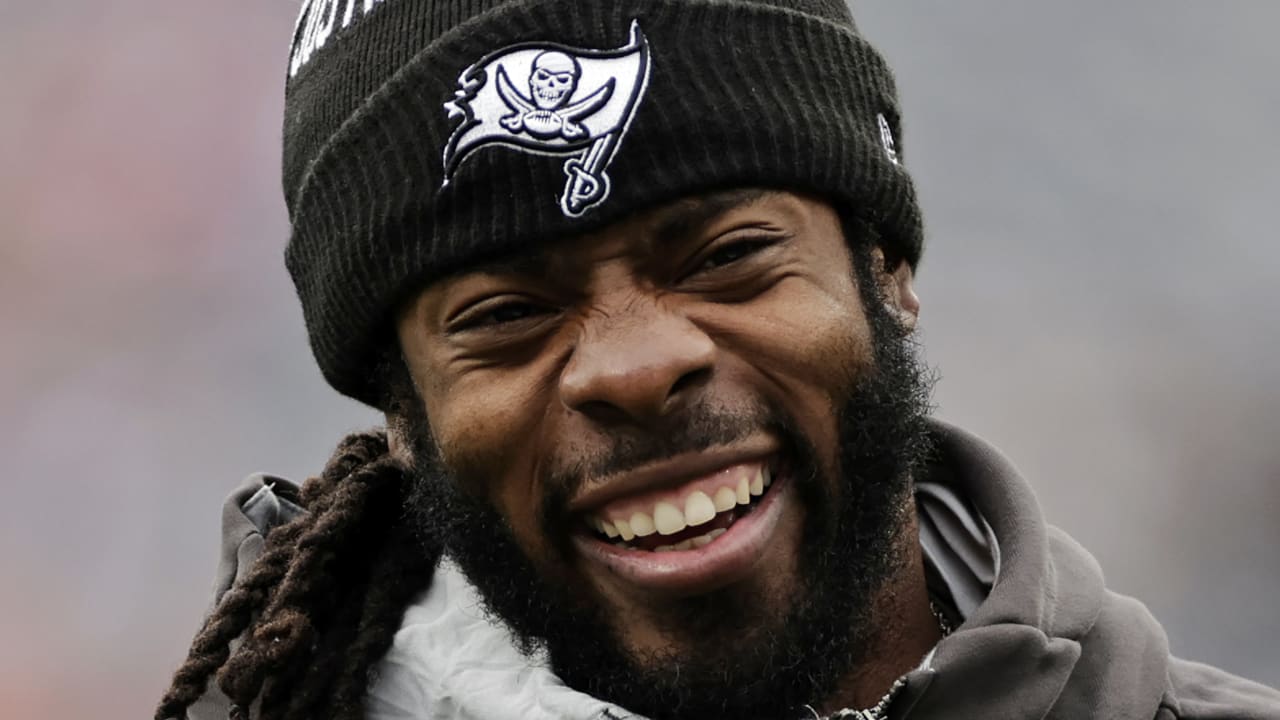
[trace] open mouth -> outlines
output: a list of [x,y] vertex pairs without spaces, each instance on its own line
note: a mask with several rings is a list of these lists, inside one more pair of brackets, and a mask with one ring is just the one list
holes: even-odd
[[711,544],[727,532],[734,523],[752,513],[769,494],[778,471],[776,459],[737,465],[654,496],[618,501],[583,517],[591,535],[620,549],[649,551],[655,553],[696,550]]

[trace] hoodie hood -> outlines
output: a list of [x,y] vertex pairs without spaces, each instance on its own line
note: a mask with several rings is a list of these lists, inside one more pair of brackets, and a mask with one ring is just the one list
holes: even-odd
[[928,478],[950,486],[971,502],[993,530],[1002,553],[1001,570],[988,596],[953,634],[937,646],[931,669],[909,673],[907,687],[895,703],[892,715],[915,720],[981,718],[1154,718],[1167,686],[1168,643],[1162,628],[1139,602],[1107,591],[1097,561],[1063,532],[1046,524],[1031,488],[1000,453],[971,434],[941,422],[932,423],[938,459]]

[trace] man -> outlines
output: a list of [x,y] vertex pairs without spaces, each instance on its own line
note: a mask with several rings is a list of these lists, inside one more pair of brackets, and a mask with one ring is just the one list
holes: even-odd
[[885,61],[858,35],[844,3],[812,1],[442,2],[304,2],[290,60],[285,129],[285,190],[294,229],[287,253],[320,367],[337,390],[385,411],[388,429],[348,437],[320,476],[298,489],[277,478],[254,477],[229,500],[218,598],[156,717],[364,718],[1280,718],[1280,693],[1210,668],[1170,658],[1162,629],[1138,602],[1107,592],[1092,557],[1044,522],[1028,486],[994,450],[962,431],[928,419],[929,378],[911,344],[920,304],[912,288],[923,228],[902,154],[897,96]]

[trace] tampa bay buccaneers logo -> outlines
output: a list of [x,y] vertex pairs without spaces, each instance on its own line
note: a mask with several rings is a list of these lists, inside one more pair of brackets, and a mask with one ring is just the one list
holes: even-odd
[[445,107],[451,119],[462,118],[444,148],[444,185],[448,185],[455,171],[470,155],[484,146],[499,145],[530,153],[569,156],[563,167],[567,181],[558,202],[564,214],[575,218],[607,199],[611,185],[606,170],[616,153],[646,89],[649,75],[649,46],[637,23],[632,22],[628,44],[612,50],[590,50],[542,42],[519,44],[500,49],[464,70],[458,79],[459,87]]

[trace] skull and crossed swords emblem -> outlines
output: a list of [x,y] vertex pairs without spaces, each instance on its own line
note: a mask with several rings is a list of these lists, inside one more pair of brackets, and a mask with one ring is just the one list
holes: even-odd
[[512,83],[504,68],[500,66],[497,73],[497,87],[500,97],[513,113],[500,119],[501,126],[513,133],[526,132],[533,137],[544,140],[558,138],[568,141],[581,140],[589,134],[579,121],[596,112],[608,102],[614,89],[613,78],[586,97],[571,104],[569,102],[577,88],[581,75],[581,68],[575,58],[560,51],[548,50],[541,53],[534,59],[528,81],[530,94],[528,98],[521,94]]

